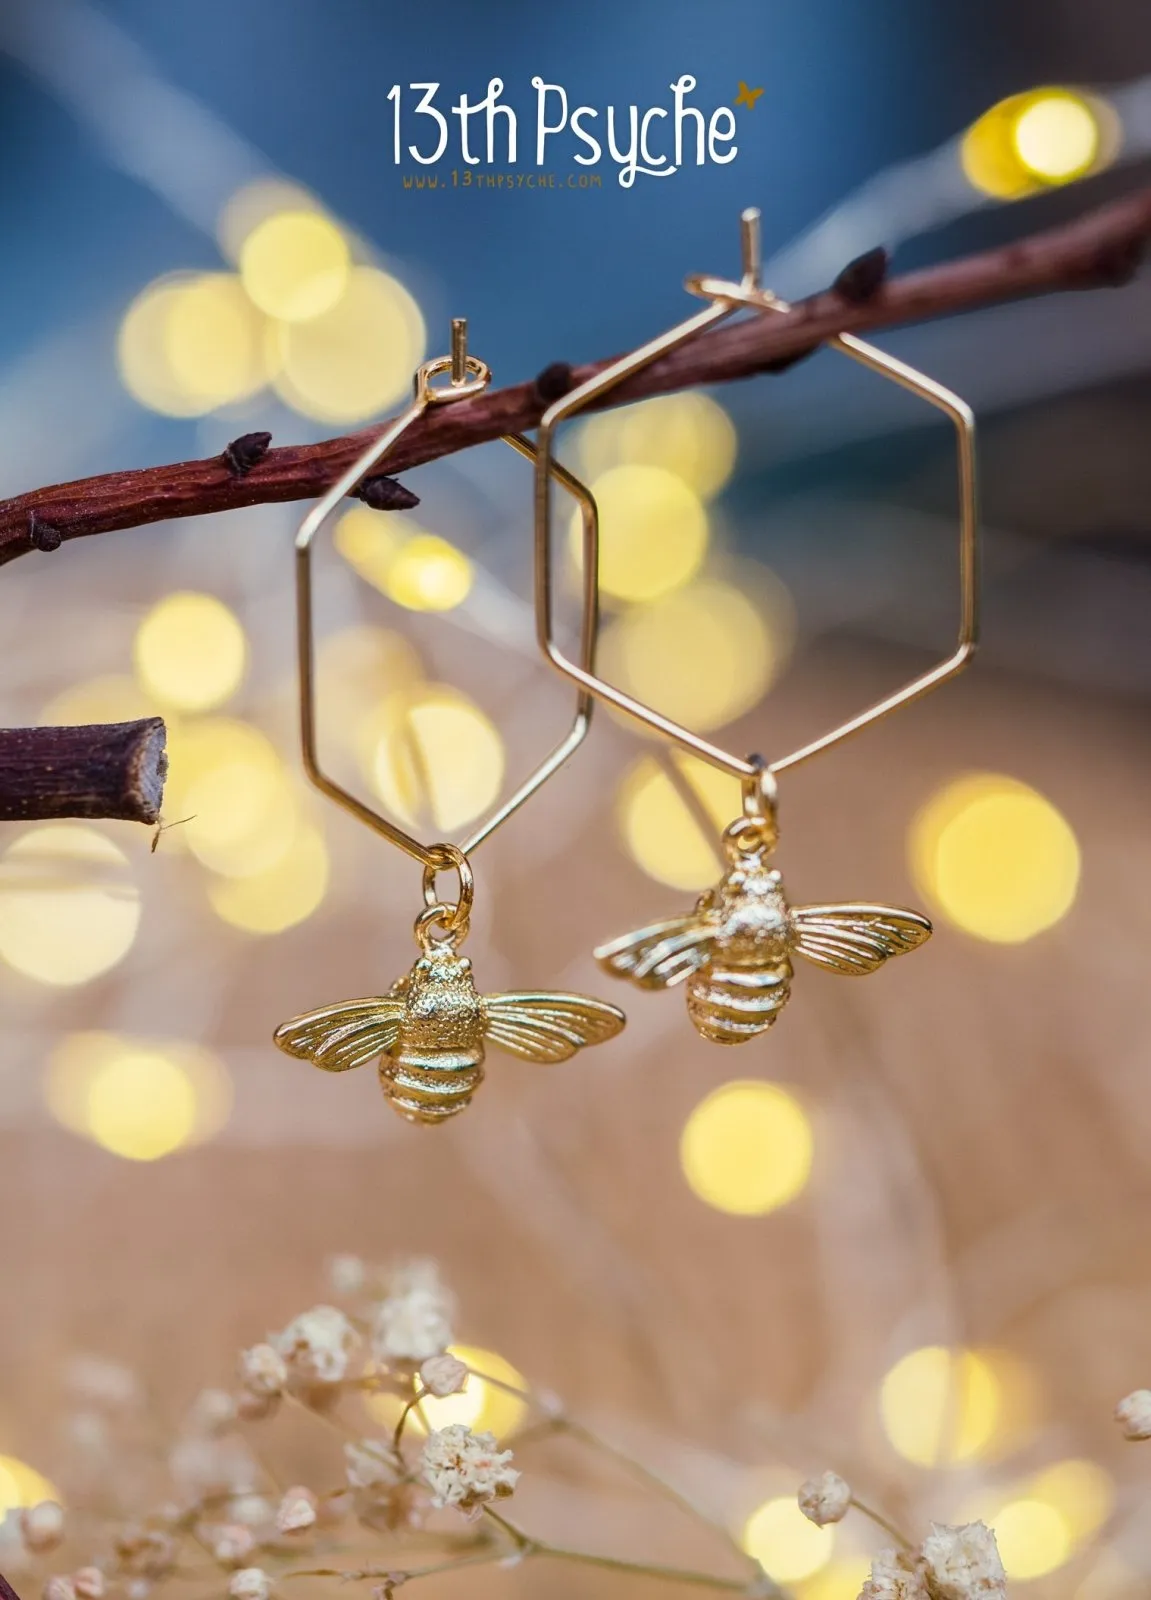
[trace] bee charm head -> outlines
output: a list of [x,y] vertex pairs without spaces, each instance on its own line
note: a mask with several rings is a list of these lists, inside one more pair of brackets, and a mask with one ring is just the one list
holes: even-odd
[[484,995],[477,990],[470,960],[456,949],[467,933],[467,919],[438,901],[421,913],[414,928],[421,953],[407,974],[384,995],[328,1006],[293,1019],[277,1029],[273,1039],[280,1048],[327,1071],[343,1072],[379,1057],[379,1079],[387,1102],[405,1120],[430,1125],[444,1122],[465,1109],[483,1080],[486,1044],[494,1044],[525,1061],[547,1063],[567,1060],[580,1048],[613,1038],[624,1026],[624,1016],[616,1007],[588,996],[539,992]]
[[721,882],[701,896],[692,915],[665,920],[612,941],[594,951],[605,971],[653,990],[685,984],[688,1014],[699,1034],[713,1042],[732,1045],[753,1038],[774,1024],[790,995],[793,953],[840,975],[861,975],[874,971],[889,958],[917,947],[931,935],[931,922],[917,913],[868,903],[790,907],[783,889],[781,874],[767,863],[778,837],[773,783],[764,781],[745,791],[745,813],[725,831],[723,843],[730,864]]

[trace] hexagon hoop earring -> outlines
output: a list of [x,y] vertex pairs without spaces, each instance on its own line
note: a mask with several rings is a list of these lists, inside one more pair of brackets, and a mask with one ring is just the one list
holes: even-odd
[[789,311],[788,304],[761,287],[759,211],[747,210],[741,216],[742,276],[738,284],[702,274],[687,278],[686,288],[710,302],[706,308],[596,374],[548,407],[538,429],[535,490],[536,618],[538,643],[554,667],[579,686],[742,782],[743,814],[725,830],[722,843],[729,865],[724,877],[688,917],[669,919],[607,943],[594,953],[606,970],[650,990],[686,983],[689,1015],[701,1035],[718,1043],[737,1043],[759,1034],[774,1022],[789,995],[793,952],[843,975],[860,975],[915,947],[930,935],[931,923],[917,913],[863,903],[793,908],[785,900],[779,873],[765,864],[778,840],[776,775],[815,756],[933,690],[963,670],[976,649],[979,622],[977,494],[973,413],[965,402],[932,379],[848,333],[827,343],[944,412],[956,428],[958,450],[960,618],[957,646],[940,664],[818,738],[770,762],[757,755],[742,757],[708,741],[564,656],[555,643],[552,622],[550,465],[558,426],[637,372],[741,308],[765,314]]
[[[273,1040],[287,1054],[340,1073],[379,1057],[379,1079],[386,1101],[404,1120],[433,1126],[465,1110],[483,1079],[486,1044],[494,1044],[522,1060],[543,1063],[565,1061],[583,1047],[604,1042],[623,1029],[625,1018],[616,1007],[586,995],[533,991],[481,996],[468,958],[457,953],[468,931],[475,884],[468,856],[526,802],[578,748],[588,730],[594,701],[584,687],[579,688],[574,720],[567,735],[515,791],[463,844],[423,843],[350,793],[323,771],[318,758],[311,558],[312,543],[342,500],[429,406],[453,403],[482,392],[490,380],[490,368],[467,352],[466,321],[452,322],[451,355],[425,363],[416,371],[413,402],[357,459],[307,514],[296,537],[297,621],[301,740],[307,776],[324,794],[423,865],[423,907],[413,925],[419,954],[410,971],[383,994],[329,1005],[290,1019],[276,1030]],[[594,498],[582,483],[553,462],[548,473],[577,500],[582,516],[585,572],[580,669],[593,677],[598,619],[598,518]],[[439,872],[455,871],[459,892],[454,900],[443,898],[435,886]],[[520,435],[509,435],[504,441],[531,461],[537,447]],[[447,385],[434,381],[447,372]]]
[[[452,355],[426,362],[416,371],[412,403],[372,442],[306,514],[296,537],[297,644],[301,748],[307,777],[322,793],[433,872],[457,865],[457,855],[469,856],[557,772],[584,740],[590,725],[594,699],[587,687],[579,686],[575,715],[568,733],[512,795],[459,846],[422,842],[342,787],[323,770],[318,756],[316,679],[312,587],[312,549],[315,539],[345,497],[389,451],[406,429],[430,407],[454,403],[484,392],[491,379],[490,367],[467,352],[467,319],[452,320]],[[593,675],[599,623],[598,570],[598,512],[594,498],[582,481],[553,461],[548,475],[573,497],[581,511],[584,575],[579,671]],[[537,446],[521,435],[506,435],[503,441],[531,462],[537,458]],[[447,385],[433,381],[446,373],[450,375]]]

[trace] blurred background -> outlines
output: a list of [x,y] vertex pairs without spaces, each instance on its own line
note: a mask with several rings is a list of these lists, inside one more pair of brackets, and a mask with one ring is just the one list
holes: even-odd
[[[0,1336],[0,1509],[38,1498],[70,1470],[59,1375],[83,1352],[138,1370],[169,1428],[202,1384],[228,1382],[237,1350],[324,1296],[324,1257],[434,1255],[460,1296],[467,1344],[546,1386],[692,1491],[803,1600],[852,1600],[867,1569],[868,1531],[806,1525],[791,1500],[798,1478],[833,1465],[910,1524],[988,1515],[1020,1594],[1102,1600],[1148,1592],[1150,1458],[1120,1440],[1110,1408],[1151,1376],[1146,987],[1151,566],[1151,284],[1012,305],[878,338],[963,395],[980,418],[984,496],[986,643],[974,673],[784,782],[781,863],[792,900],[876,899],[923,906],[938,924],[927,950],[859,987],[805,969],[782,1025],[735,1056],[696,1039],[679,996],[624,993],[594,970],[592,943],[684,908],[720,871],[715,839],[739,807],[732,784],[601,714],[583,751],[480,855],[470,952],[483,988],[580,987],[628,1008],[623,1039],[546,1073],[495,1057],[479,1101],[460,1123],[426,1135],[391,1115],[369,1071],[330,1079],[273,1051],[271,1029],[297,1010],[385,987],[411,963],[417,869],[304,787],[296,742],[290,541],[301,508],[280,505],[109,535],[22,560],[2,575],[7,724],[167,718],[172,759],[162,838],[123,823],[8,826],[0,840],[0,1262],[9,1291]],[[736,269],[740,207],[763,209],[767,283],[800,295],[879,242],[903,269],[1014,238],[1144,182],[1151,125],[1151,18],[1141,0],[895,0],[550,6],[439,4],[303,0],[6,0],[0,14],[0,492],[215,452],[256,428],[285,445],[347,431],[392,411],[458,314],[500,384],[633,346],[689,312],[683,274]],[[782,755],[946,655],[958,620],[954,443],[944,420],[826,352],[784,376],[642,404],[570,427],[562,453],[596,490],[603,518],[604,664],[617,681],[732,748]],[[354,505],[339,519],[319,584],[322,744],[332,771],[425,836],[460,836],[563,734],[574,708],[532,646],[528,465],[498,442],[406,475],[419,509],[387,516]],[[391,85],[439,80],[443,104],[502,75],[530,147],[531,75],[566,84],[573,104],[663,106],[686,71],[705,110],[762,86],[738,117],[738,159],[657,178],[557,193],[405,188],[392,156]],[[530,1488],[534,1518],[566,1541],[669,1559],[680,1533],[644,1498],[567,1461]],[[481,1592],[614,1593],[609,1577],[533,1567],[470,1580]],[[574,558],[563,557],[567,626],[576,622]]]

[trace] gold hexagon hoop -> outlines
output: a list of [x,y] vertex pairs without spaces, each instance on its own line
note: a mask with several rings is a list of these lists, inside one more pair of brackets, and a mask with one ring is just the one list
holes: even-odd
[[963,400],[924,374],[848,333],[826,341],[830,345],[946,413],[956,428],[958,453],[960,618],[956,647],[942,662],[831,731],[785,755],[765,763],[760,757],[742,758],[706,740],[564,656],[554,641],[552,621],[552,517],[550,488],[556,427],[635,373],[742,308],[765,314],[789,311],[788,304],[761,287],[760,212],[747,209],[741,218],[743,276],[738,284],[702,274],[686,279],[687,290],[710,301],[707,307],[604,369],[553,403],[544,414],[537,435],[535,484],[536,614],[537,637],[544,654],[561,673],[585,691],[632,716],[695,755],[742,780],[745,796],[755,796],[765,776],[794,767],[931,691],[961,672],[974,654],[979,634],[978,525],[974,415]]
[[[590,689],[580,683],[574,718],[569,731],[512,795],[459,846],[442,843],[425,844],[344,788],[321,768],[317,738],[317,697],[312,586],[312,545],[345,497],[430,406],[453,403],[484,392],[492,376],[487,365],[467,352],[467,319],[453,319],[451,354],[422,364],[415,375],[413,399],[407,408],[374,440],[307,513],[296,535],[297,652],[300,695],[300,728],[303,763],[309,779],[323,794],[422,864],[425,870],[425,898],[436,873],[454,867],[460,876],[461,900],[470,899],[470,874],[466,858],[526,802],[572,755],[588,733],[594,702]],[[598,514],[595,500],[584,484],[556,462],[551,462],[547,474],[577,501],[582,519],[584,575],[579,664],[575,670],[593,680],[598,626]],[[521,435],[507,435],[503,441],[531,462],[538,458],[538,447]],[[447,385],[433,381],[446,373],[451,375]]]

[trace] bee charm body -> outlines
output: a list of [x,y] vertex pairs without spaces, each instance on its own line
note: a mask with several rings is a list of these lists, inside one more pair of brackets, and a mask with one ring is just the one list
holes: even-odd
[[793,953],[842,976],[872,973],[888,959],[916,948],[931,935],[931,923],[918,913],[879,905],[855,904],[791,907],[785,897],[780,872],[767,864],[775,839],[775,829],[745,818],[727,830],[724,843],[731,865],[719,883],[701,897],[690,916],[666,920],[612,941],[593,952],[605,970],[647,989],[662,989],[685,983],[689,1018],[703,1037],[718,1044],[737,1044],[758,1036],[775,1023],[790,995]]
[[426,1124],[442,1123],[466,1109],[483,1079],[486,1044],[491,1043],[527,1062],[550,1063],[569,1059],[579,1048],[612,1039],[624,1026],[623,1013],[608,1003],[580,995],[542,992],[484,995],[476,989],[470,960],[457,953],[454,939],[421,938],[422,953],[409,972],[384,995],[336,1004],[300,1016],[278,1027],[273,1040],[285,1052],[328,1071],[347,1071],[379,1056],[379,1079],[387,1102],[406,1120]]

